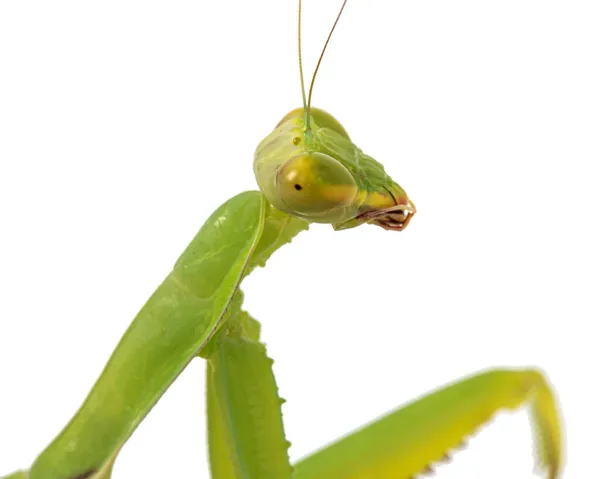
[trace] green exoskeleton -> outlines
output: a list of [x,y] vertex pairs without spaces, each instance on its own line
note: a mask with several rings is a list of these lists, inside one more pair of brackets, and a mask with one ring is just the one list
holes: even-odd
[[[329,223],[337,230],[370,224],[394,231],[402,231],[417,211],[404,190],[386,174],[382,165],[359,149],[335,117],[310,105],[315,76],[331,35],[344,8],[344,2],[322,52],[307,97],[302,79],[303,106],[288,113],[256,148],[253,168],[261,191],[247,191],[228,200],[214,212],[176,262],[174,268],[143,307],[122,338],[79,411],[27,471],[15,472],[9,478],[50,479],[109,479],[115,459],[128,438],[188,363],[199,356],[206,360],[208,439],[211,476],[216,479],[323,479],[410,478],[429,470],[500,409],[530,406],[538,441],[538,460],[545,477],[555,479],[560,475],[562,446],[558,408],[551,389],[541,372],[534,370],[491,370],[453,383],[391,413],[291,466],[281,412],[281,403],[272,369],[272,362],[260,340],[260,324],[242,309],[241,281],[257,266],[264,266],[271,254],[313,223]],[[299,1],[298,38],[301,80],[300,26],[301,5]]]

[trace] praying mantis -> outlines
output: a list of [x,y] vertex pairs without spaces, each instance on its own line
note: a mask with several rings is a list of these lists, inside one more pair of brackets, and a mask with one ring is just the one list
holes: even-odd
[[296,478],[411,477],[427,470],[500,408],[515,408],[530,402],[539,434],[539,461],[551,479],[559,476],[561,461],[561,440],[556,401],[543,375],[535,370],[496,370],[470,377],[423,398],[291,466],[289,462],[277,388],[265,347],[260,341],[260,325],[242,309],[241,281],[257,266],[264,266],[271,254],[313,223],[329,223],[337,230],[372,224],[393,232],[403,230],[417,211],[405,191],[385,173],[383,167],[356,147],[341,124],[326,112],[310,107],[316,70],[304,106],[285,115],[273,132],[260,143],[255,154],[254,168],[260,190],[236,195],[215,211],[175,264],[174,269],[148,301],[125,334],[79,412],[27,472],[14,473],[11,477],[76,479],[110,477],[112,466],[121,447],[176,377],[198,355],[207,361],[207,408],[211,470],[214,478]]

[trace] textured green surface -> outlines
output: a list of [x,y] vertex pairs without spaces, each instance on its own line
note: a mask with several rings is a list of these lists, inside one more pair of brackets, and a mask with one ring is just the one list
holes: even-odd
[[513,371],[509,370],[492,370],[463,380],[441,389],[389,414],[296,463],[294,479],[361,479],[382,478],[407,479],[426,471],[437,462],[442,460],[501,409],[518,407],[530,400],[534,412],[543,414],[543,421],[534,420],[534,424],[542,436],[538,443],[543,447],[539,458],[540,465],[550,479],[557,479],[560,461],[560,434],[557,409],[548,385],[541,373],[534,370]]
[[1,479],[28,479],[28,475],[26,471],[18,471],[16,472],[11,474],[7,476],[2,477]]
[[140,311],[116,348],[100,377],[82,406],[68,425],[35,462],[30,473],[30,479],[67,479],[90,476],[106,466],[165,391],[220,326],[225,312],[242,278],[250,257],[260,238],[267,206],[263,196],[258,192],[245,192],[229,200],[214,212],[178,260],[173,270]]
[[237,479],[282,479],[291,478],[292,470],[289,462],[288,449],[289,444],[285,439],[281,414],[281,406],[274,377],[271,369],[272,360],[268,358],[263,344],[248,338],[233,334],[222,339],[217,353],[209,359],[209,392],[214,396],[210,416],[218,422],[210,424],[218,427],[211,438],[211,466],[214,479],[223,479],[233,477]]
[[216,364],[207,363],[206,372],[206,404],[207,434],[209,458],[211,475],[212,479],[237,479],[236,472],[240,467],[234,467],[235,463],[231,458],[226,436],[228,434],[220,411],[215,389],[215,375],[212,369],[218,365]]
[[[241,309],[244,295],[239,290],[228,312],[227,325],[211,343],[208,354],[206,392],[210,467],[213,479],[282,479],[292,476],[287,453],[288,444],[285,439],[281,415],[280,402],[271,367],[271,360],[267,358],[265,348],[259,341],[261,324]],[[295,235],[308,228],[308,223],[268,207],[262,235],[250,261],[246,274],[250,273],[254,267],[264,266],[269,257],[281,246],[291,241]]]

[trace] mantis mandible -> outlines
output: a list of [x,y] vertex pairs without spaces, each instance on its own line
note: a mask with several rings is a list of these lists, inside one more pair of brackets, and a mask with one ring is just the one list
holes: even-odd
[[280,400],[269,357],[260,339],[260,324],[242,309],[241,281],[257,266],[263,266],[273,253],[312,223],[327,223],[339,230],[370,224],[392,231],[403,231],[417,211],[404,189],[387,175],[382,165],[355,146],[343,126],[329,113],[310,106],[315,78],[329,40],[346,4],[345,0],[322,50],[306,96],[302,68],[300,28],[301,1],[298,18],[298,47],[303,106],[288,113],[258,146],[254,158],[254,170],[260,190],[241,193],[227,201],[213,213],[177,261],[173,269],[132,322],[79,411],[27,471],[15,472],[10,478],[51,479],[109,478],[118,453],[132,433],[188,363],[198,355],[206,360],[207,408],[211,476],[219,479],[242,478],[409,478],[429,470],[500,409],[530,405],[538,436],[538,460],[548,479],[560,476],[562,446],[557,405],[551,389],[542,373],[536,370],[492,370],[462,380],[430,394],[291,465],[283,425]]

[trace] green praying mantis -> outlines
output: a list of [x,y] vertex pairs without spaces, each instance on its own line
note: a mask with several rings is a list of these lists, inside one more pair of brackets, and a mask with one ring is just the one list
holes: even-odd
[[215,479],[252,478],[410,478],[428,470],[501,409],[530,405],[538,441],[538,460],[547,478],[560,477],[562,448],[558,408],[551,389],[542,373],[536,370],[492,370],[456,382],[391,413],[291,466],[281,413],[281,403],[272,369],[272,363],[260,338],[260,324],[242,308],[241,281],[258,266],[264,266],[270,256],[313,223],[332,224],[335,231],[370,224],[392,231],[403,231],[417,211],[405,191],[385,173],[383,166],[356,147],[341,124],[328,113],[310,106],[315,78],[329,40],[346,4],[345,0],[323,48],[306,96],[303,79],[300,31],[301,5],[299,1],[298,44],[303,107],[289,112],[256,148],[253,168],[260,190],[241,193],[227,201],[214,212],[176,262],[174,268],[134,319],[78,413],[27,471],[16,472],[8,478],[53,479],[109,478],[118,453],[129,437],[188,363],[198,355],[206,361],[208,440],[211,474]]

